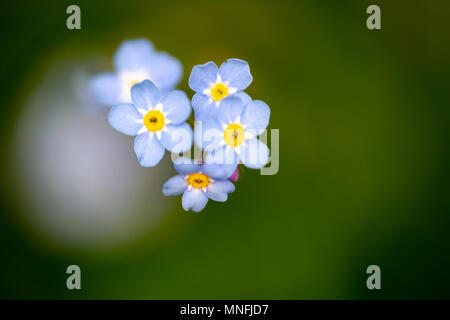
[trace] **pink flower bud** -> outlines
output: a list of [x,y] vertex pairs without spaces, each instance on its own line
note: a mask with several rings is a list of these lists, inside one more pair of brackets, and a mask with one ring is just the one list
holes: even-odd
[[228,179],[229,180],[233,182],[237,181],[239,178],[239,167],[237,167],[233,173]]

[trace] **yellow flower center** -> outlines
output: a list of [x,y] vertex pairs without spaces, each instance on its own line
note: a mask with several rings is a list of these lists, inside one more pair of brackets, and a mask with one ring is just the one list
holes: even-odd
[[216,101],[218,101],[224,98],[228,95],[228,87],[222,83],[218,83],[211,87],[211,94],[212,98]]
[[202,173],[193,173],[188,176],[187,181],[192,187],[197,188],[204,188],[208,186],[210,182],[210,180],[208,176]]
[[225,129],[224,134],[224,138],[226,143],[230,146],[234,147],[238,146],[244,142],[245,138],[245,132],[242,126],[238,124],[231,124]]
[[165,123],[163,114],[160,111],[156,110],[150,110],[145,116],[143,120],[144,125],[145,125],[148,130],[154,132],[163,129]]

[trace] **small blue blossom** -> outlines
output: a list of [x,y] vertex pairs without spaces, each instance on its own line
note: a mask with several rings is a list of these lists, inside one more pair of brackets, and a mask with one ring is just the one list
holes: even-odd
[[182,160],[175,163],[174,168],[179,174],[169,179],[163,186],[163,194],[167,196],[173,196],[183,194],[182,199],[182,205],[185,211],[191,210],[198,212],[204,209],[209,199],[222,202],[227,200],[228,194],[235,190],[233,183],[227,180],[232,174],[236,168],[236,165],[196,164],[191,161]]
[[134,144],[134,150],[140,164],[145,167],[152,167],[159,163],[163,156],[166,148],[169,152],[179,153],[188,150],[192,147],[193,134],[190,126],[185,122],[188,118],[191,112],[190,102],[187,96],[183,91],[177,90],[171,92],[161,99],[160,93],[157,87],[149,80],[145,80],[131,88],[131,94],[132,104],[128,103],[119,104],[111,108],[108,117],[109,122],[116,130],[127,135],[136,136]]
[[174,89],[181,79],[183,71],[181,63],[176,59],[167,53],[155,51],[152,43],[145,39],[124,40],[117,50],[114,56],[114,64],[115,72],[110,72],[102,73],[94,77],[91,81],[90,86],[93,93],[98,102],[109,106],[121,103],[131,103],[131,98],[130,91],[132,86],[145,80],[150,80],[158,87],[163,95]]
[[268,163],[269,150],[266,144],[259,140],[257,137],[264,132],[268,124],[270,115],[270,109],[267,104],[259,100],[252,101],[244,105],[242,99],[232,96],[224,99],[220,106],[216,117],[210,117],[201,121],[201,129],[197,125],[194,137],[197,146],[207,152],[206,163],[229,164],[236,164],[241,162],[247,167],[254,169],[259,169]]
[[200,120],[217,114],[219,106],[224,98],[230,96],[237,96],[243,99],[244,104],[248,103],[251,99],[246,93],[241,91],[246,89],[252,83],[252,77],[248,63],[242,60],[233,58],[226,61],[218,68],[214,62],[208,62],[202,65],[197,65],[193,67],[189,80],[189,87],[196,92],[192,99],[192,103],[195,113],[195,119]]

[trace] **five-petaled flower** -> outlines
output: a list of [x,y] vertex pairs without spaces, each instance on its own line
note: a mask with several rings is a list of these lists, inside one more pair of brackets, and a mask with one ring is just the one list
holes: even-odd
[[186,94],[182,91],[176,90],[169,93],[161,99],[160,93],[157,87],[149,80],[145,80],[131,88],[131,92],[132,104],[126,103],[118,104],[111,109],[108,116],[109,123],[118,131],[131,136],[137,136],[134,143],[134,150],[139,162],[143,166],[148,167],[155,166],[163,158],[165,148],[170,152],[179,153],[191,149],[193,136],[191,127],[185,122],[188,118],[191,111],[190,102]]
[[264,101],[256,100],[252,101],[244,105],[243,101],[237,97],[227,97],[222,102],[217,117],[205,119],[201,121],[201,125],[196,127],[194,138],[197,145],[207,152],[206,163],[227,164],[236,164],[241,162],[247,167],[255,169],[260,169],[268,162],[269,150],[265,143],[256,138],[264,132],[268,124],[270,115],[270,109]]
[[192,105],[194,109],[196,121],[212,116],[216,116],[220,105],[224,98],[231,96],[238,96],[246,103],[252,99],[243,91],[252,83],[252,77],[248,63],[242,60],[233,58],[226,61],[218,68],[214,62],[208,62],[202,65],[197,65],[193,67],[189,80],[189,87],[196,92],[192,99]]
[[163,186],[163,194],[167,196],[173,196],[183,194],[182,199],[182,205],[185,211],[192,210],[196,212],[203,210],[209,199],[222,202],[227,200],[228,194],[235,190],[233,183],[227,180],[232,174],[236,168],[236,165],[199,164],[196,164],[191,161],[182,158],[174,164],[174,168],[179,174],[169,179]]
[[90,85],[93,93],[98,102],[109,106],[121,103],[127,103],[131,102],[130,90],[136,84],[146,80],[152,81],[160,90],[163,95],[174,89],[181,79],[183,71],[181,63],[176,59],[167,53],[155,51],[152,43],[145,39],[125,40],[117,50],[114,57],[114,62],[115,72],[107,72],[99,74],[92,79]]

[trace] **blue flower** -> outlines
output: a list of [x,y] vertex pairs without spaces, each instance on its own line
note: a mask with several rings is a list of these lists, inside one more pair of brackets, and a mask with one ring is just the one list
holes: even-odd
[[179,174],[169,179],[163,186],[163,194],[167,196],[173,196],[183,194],[182,199],[182,205],[185,211],[192,210],[196,212],[203,210],[209,199],[222,202],[227,200],[228,194],[235,190],[233,183],[227,180],[232,174],[236,168],[236,165],[196,164],[191,161],[182,160],[174,163],[174,168]]
[[251,99],[247,94],[243,92],[252,82],[252,76],[247,62],[239,59],[229,59],[218,68],[214,62],[208,62],[202,65],[194,66],[189,79],[189,87],[196,92],[192,99],[192,103],[195,113],[195,119],[200,120],[207,117],[216,115],[222,100],[228,96],[237,96],[243,99],[244,104],[248,103]]
[[108,72],[99,74],[92,79],[90,85],[92,91],[97,100],[101,103],[107,105],[112,105],[131,102],[130,90],[132,86],[145,80],[151,80],[159,89],[163,95],[174,89],[181,79],[183,71],[181,63],[176,59],[167,53],[155,51],[152,43],[145,39],[124,40],[117,50],[114,57],[114,62],[115,72]]
[[264,101],[255,100],[245,105],[241,99],[237,97],[227,97],[222,101],[216,118],[211,117],[201,121],[201,129],[197,125],[194,137],[196,144],[202,149],[207,152],[206,163],[229,164],[234,164],[242,162],[245,166],[254,169],[260,169],[268,162],[269,150],[265,144],[256,137],[264,132],[268,124],[270,115],[270,109]]
[[145,167],[152,167],[159,163],[164,154],[165,149],[171,152],[178,153],[183,152],[190,149],[192,145],[193,135],[191,127],[185,122],[189,117],[191,110],[190,102],[186,94],[182,91],[176,90],[171,92],[161,99],[160,93],[157,87],[150,80],[146,80],[130,88],[131,92],[132,104],[125,103],[119,104],[111,108],[108,117],[109,123],[117,130],[127,135],[137,136],[134,143],[134,150],[140,164]]

